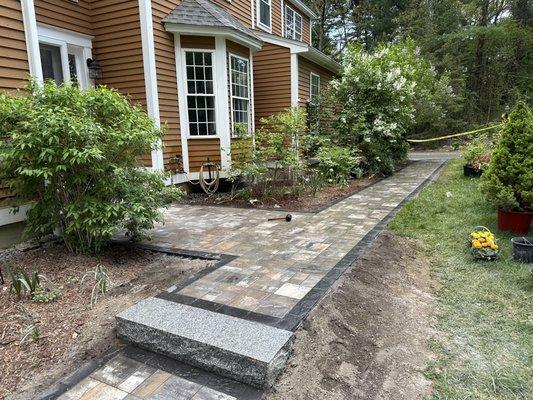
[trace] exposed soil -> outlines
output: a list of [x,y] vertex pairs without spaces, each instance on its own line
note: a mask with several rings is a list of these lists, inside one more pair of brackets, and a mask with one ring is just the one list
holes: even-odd
[[183,204],[216,206],[224,206],[240,208],[252,208],[272,210],[303,211],[304,212],[315,211],[336,201],[349,196],[375,183],[382,178],[373,176],[371,177],[363,177],[359,179],[351,179],[346,185],[340,186],[329,186],[321,189],[313,196],[311,192],[307,191],[298,196],[284,195],[280,195],[273,197],[258,199],[246,199],[238,197],[232,198],[230,192],[218,192],[210,196],[204,193],[190,193],[180,202]]
[[[43,286],[62,289],[60,297],[52,303],[35,303],[27,297],[18,300],[16,295],[9,292],[7,283],[0,287],[0,399],[29,399],[36,393],[46,388],[62,376],[76,369],[85,362],[121,345],[116,337],[114,317],[118,312],[142,299],[153,295],[209,265],[207,261],[193,260],[115,245],[99,256],[69,255],[61,245],[52,245],[47,248],[40,248],[24,252],[9,250],[0,254],[0,262],[7,282],[5,267],[22,268],[29,272],[36,270],[47,278],[43,280]],[[91,308],[91,294],[95,283],[94,272],[98,264],[103,265],[109,278],[110,288],[105,296],[99,297],[95,305]],[[40,339],[35,341],[29,337],[21,344],[25,331],[32,320],[39,329]]]
[[385,231],[364,254],[355,266],[320,304],[297,332],[294,352],[283,375],[274,387],[264,396],[268,399],[309,399],[381,399],[408,400],[421,399],[431,394],[431,383],[422,373],[434,357],[428,346],[428,342],[435,333],[432,315],[434,300],[430,293],[433,283],[430,277],[429,261],[415,250],[420,244],[398,236],[390,231]]

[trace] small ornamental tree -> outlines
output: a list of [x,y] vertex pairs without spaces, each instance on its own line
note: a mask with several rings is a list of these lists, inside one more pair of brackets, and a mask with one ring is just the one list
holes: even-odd
[[17,204],[34,203],[28,214],[26,233],[42,236],[54,231],[59,232],[69,250],[79,252],[95,252],[108,242],[113,234],[125,229],[132,238],[138,238],[144,230],[152,228],[155,221],[162,220],[161,207],[171,199],[179,196],[180,190],[165,187],[162,175],[142,168],[141,156],[149,153],[162,138],[162,130],[154,127],[153,121],[137,106],[133,106],[118,92],[102,87],[82,91],[71,85],[56,86],[52,81],[42,85],[28,84],[28,96],[14,97],[0,94],[0,136],[6,140],[0,141],[0,178],[15,191]]
[[[396,164],[406,158],[408,146],[404,136],[418,123],[422,125],[436,118],[435,113],[441,115],[445,106],[437,103],[432,99],[452,96],[448,91],[447,80],[437,78],[430,64],[422,59],[412,41],[401,43],[380,45],[371,54],[358,45],[350,46],[343,59],[343,73],[341,78],[332,82],[329,100],[335,104],[335,117],[332,124],[335,140],[339,145],[360,150],[364,158],[363,165],[370,173],[392,174]],[[432,113],[422,112],[426,108],[430,108]]]
[[487,199],[498,207],[507,211],[517,211],[532,210],[533,206],[533,116],[532,111],[525,103],[521,102],[516,105],[503,126],[500,138],[494,149],[488,168],[481,178],[481,189]]

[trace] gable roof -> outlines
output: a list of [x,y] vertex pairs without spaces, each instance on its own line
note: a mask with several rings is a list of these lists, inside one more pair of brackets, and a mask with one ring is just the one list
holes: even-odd
[[193,26],[204,26],[227,29],[232,29],[253,39],[260,41],[259,37],[255,35],[253,31],[245,26],[237,19],[230,14],[225,10],[208,0],[183,0],[181,4],[174,8],[163,20],[163,24],[173,24]]

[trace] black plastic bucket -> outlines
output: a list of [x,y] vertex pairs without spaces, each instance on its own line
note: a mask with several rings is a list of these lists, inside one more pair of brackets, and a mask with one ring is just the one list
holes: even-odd
[[482,175],[483,171],[475,168],[467,164],[463,166],[464,176],[469,177],[479,177]]
[[514,259],[520,262],[527,263],[533,263],[533,237],[514,237],[511,239],[513,246],[513,255]]

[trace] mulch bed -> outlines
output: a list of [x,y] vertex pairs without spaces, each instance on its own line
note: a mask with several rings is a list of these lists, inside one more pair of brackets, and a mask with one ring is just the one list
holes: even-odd
[[[47,244],[49,246],[27,251],[8,250],[0,253],[0,263],[7,283],[0,285],[0,366],[1,376],[0,399],[27,399],[47,387],[60,377],[76,369],[85,362],[121,345],[115,334],[115,315],[123,309],[147,297],[152,295],[206,267],[209,262],[198,260],[191,260],[129,247],[114,245],[98,256],[75,255],[68,253],[61,244]],[[5,268],[22,268],[30,273],[36,270],[43,275],[42,285],[49,288],[59,288],[61,293],[58,299],[50,303],[36,303],[27,296],[19,298],[7,288],[10,281]],[[106,295],[99,298],[95,305],[91,307],[91,294],[95,283],[94,272],[99,263],[104,266],[110,282],[110,287]],[[33,322],[38,327],[41,339],[33,340],[29,337],[21,344],[26,328]]]
[[346,185],[340,186],[328,186],[318,191],[314,197],[308,190],[298,197],[292,196],[285,196],[277,198],[266,198],[249,200],[237,197],[232,199],[230,193],[226,192],[219,192],[209,196],[204,193],[190,193],[181,200],[181,204],[212,206],[222,206],[240,208],[250,208],[270,210],[281,210],[305,212],[314,212],[335,202],[351,195],[379,181],[382,177],[373,176],[350,180]]

